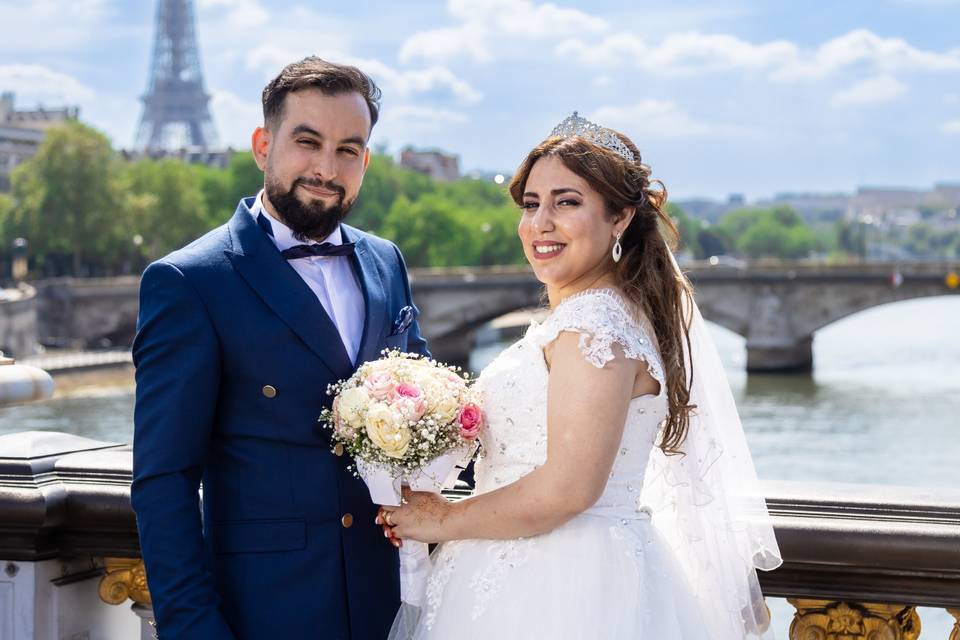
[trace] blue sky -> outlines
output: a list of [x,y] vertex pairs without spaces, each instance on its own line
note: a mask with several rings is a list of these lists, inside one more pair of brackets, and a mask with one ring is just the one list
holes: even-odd
[[[311,53],[359,65],[376,78],[384,90],[383,118],[372,139],[394,151],[406,144],[439,147],[460,155],[463,168],[511,172],[529,149],[573,109],[630,135],[674,197],[724,197],[733,191],[755,198],[786,191],[851,191],[861,184],[929,187],[936,181],[960,181],[960,0],[786,1],[682,1],[600,0],[589,2],[502,0],[303,2],[280,0],[195,0],[202,64],[221,141],[243,148],[260,119],[259,95],[263,86],[285,63]],[[146,0],[0,0],[0,23],[6,26],[0,45],[0,88],[16,91],[19,106],[80,104],[82,118],[108,133],[117,146],[131,146],[147,79],[155,4]]]

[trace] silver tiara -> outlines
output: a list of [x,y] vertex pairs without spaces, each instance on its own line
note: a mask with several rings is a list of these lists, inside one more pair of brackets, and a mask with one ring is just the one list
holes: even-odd
[[555,136],[563,138],[579,136],[592,143],[607,149],[616,153],[629,162],[635,162],[635,155],[626,145],[615,131],[601,126],[579,116],[577,111],[573,111],[573,116],[569,116],[558,124],[551,132],[551,137]]

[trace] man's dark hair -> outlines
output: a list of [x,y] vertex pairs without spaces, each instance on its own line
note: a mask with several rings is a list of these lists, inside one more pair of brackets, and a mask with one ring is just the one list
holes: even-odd
[[332,63],[315,56],[309,56],[300,61],[289,64],[272,80],[267,84],[262,93],[263,112],[265,125],[270,129],[282,120],[284,105],[287,94],[306,88],[318,88],[324,95],[332,96],[352,92],[356,92],[363,96],[370,110],[371,130],[378,120],[381,95],[381,91],[369,76],[354,66]]

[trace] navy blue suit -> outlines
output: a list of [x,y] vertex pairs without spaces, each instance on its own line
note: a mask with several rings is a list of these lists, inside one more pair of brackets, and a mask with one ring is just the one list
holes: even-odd
[[[133,503],[160,639],[378,639],[386,636],[399,604],[398,555],[374,523],[376,511],[363,482],[348,472],[349,456],[337,456],[316,418],[331,399],[324,393],[328,384],[350,376],[360,362],[376,359],[384,347],[427,353],[416,321],[403,328],[393,322],[412,303],[406,269],[395,245],[343,224],[344,241],[357,243],[351,261],[360,282],[366,309],[358,362],[351,363],[337,331],[320,302],[249,214],[253,199],[245,199],[227,224],[149,266],[141,279],[139,328],[133,349],[136,372]],[[203,481],[202,519],[197,490]]]

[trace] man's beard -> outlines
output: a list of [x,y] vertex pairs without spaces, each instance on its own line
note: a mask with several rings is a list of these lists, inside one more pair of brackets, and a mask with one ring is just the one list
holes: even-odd
[[[293,236],[302,242],[309,240],[322,240],[331,234],[345,218],[354,201],[345,201],[345,188],[335,183],[314,179],[296,178],[288,191],[276,180],[267,177],[265,184],[266,195],[284,224],[291,229]],[[304,185],[336,192],[338,197],[335,203],[329,206],[315,198],[306,204],[297,197],[296,192],[299,185]]]

